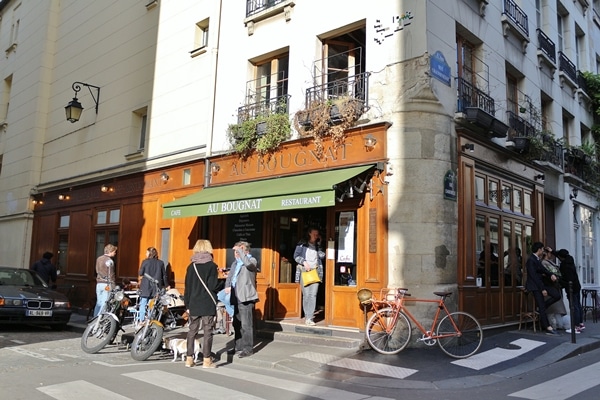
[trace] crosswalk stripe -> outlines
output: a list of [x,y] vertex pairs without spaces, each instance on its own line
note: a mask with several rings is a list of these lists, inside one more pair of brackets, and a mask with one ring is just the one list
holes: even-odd
[[114,392],[104,388],[82,380],[79,380],[58,384],[36,388],[41,392],[57,400],[79,400],[83,398],[96,399],[127,400],[131,400],[130,398],[122,396]]
[[292,355],[292,357],[306,359],[310,361],[315,362],[322,364],[327,364],[336,361],[340,359],[340,357],[328,354],[321,353],[315,352],[303,352],[301,353],[297,353]]
[[223,398],[241,400],[262,400],[262,398],[247,394],[231,389],[206,382],[202,382],[201,385],[199,380],[167,372],[155,370],[146,371],[122,374],[123,376],[154,385],[164,389],[195,399],[212,399]]
[[345,358],[327,364],[333,366],[340,367],[357,371],[365,371],[369,373],[400,379],[403,379],[419,371],[417,370],[401,367],[397,367],[384,364]]
[[12,347],[8,350],[24,355],[42,360],[52,362],[58,362],[63,361],[62,359],[54,357],[50,357],[40,353],[38,353],[21,348],[17,347]]
[[366,371],[370,373],[399,379],[403,379],[419,371],[417,370],[387,365],[385,364],[338,357],[333,355],[314,352],[304,352],[292,355],[293,357],[306,359],[310,361],[337,367],[359,371]]
[[523,390],[509,394],[508,396],[534,400],[563,400],[568,399],[582,392],[598,385],[598,376],[600,373],[600,362],[599,362],[556,378]]
[[204,370],[201,372],[208,372],[229,377],[232,379],[244,380],[255,384],[258,382],[264,382],[263,385],[296,393],[311,397],[329,400],[335,399],[352,400],[391,400],[393,399],[375,396],[375,397],[334,388],[327,387],[322,385],[322,380],[305,376],[305,382],[298,382],[290,380],[278,378],[270,376],[265,380],[265,375],[258,374],[246,371],[223,367],[210,370]]
[[450,363],[475,370],[480,370],[488,367],[517,357],[545,344],[545,342],[535,341],[527,339],[519,339],[511,342],[511,345],[518,346],[518,349],[495,348],[481,353],[476,354],[468,358],[454,361]]

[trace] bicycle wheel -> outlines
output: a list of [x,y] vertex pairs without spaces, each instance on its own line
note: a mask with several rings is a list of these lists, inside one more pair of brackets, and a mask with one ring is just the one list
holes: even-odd
[[109,314],[101,314],[96,318],[100,318],[96,329],[96,320],[91,321],[86,328],[81,338],[81,347],[84,352],[92,354],[96,353],[106,346],[117,333],[117,322]]
[[385,308],[378,311],[369,318],[366,328],[366,337],[367,341],[372,348],[379,353],[389,355],[396,354],[403,350],[409,342],[411,337],[411,326],[407,317],[402,312],[398,313],[397,319],[395,325],[390,329],[388,329],[393,322],[394,316],[394,312],[392,308]]
[[[440,321],[437,327],[437,335],[442,335],[449,334],[453,336],[437,338],[438,344],[442,350],[448,355],[455,358],[466,358],[476,353],[479,349],[483,340],[483,331],[478,321],[470,314],[463,312],[456,312],[448,314]],[[456,333],[455,325],[460,333]]]

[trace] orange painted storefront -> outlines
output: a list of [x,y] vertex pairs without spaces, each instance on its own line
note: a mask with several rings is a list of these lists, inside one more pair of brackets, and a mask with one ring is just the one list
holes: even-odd
[[[301,317],[301,297],[299,285],[294,282],[293,249],[308,225],[317,224],[321,230],[326,252],[325,278],[319,297],[323,325],[359,328],[364,324],[364,317],[355,293],[364,286],[376,291],[387,285],[387,188],[385,183],[386,139],[388,124],[382,123],[348,130],[344,145],[335,148],[326,140],[324,157],[315,157],[313,144],[309,138],[289,142],[269,157],[251,156],[243,160],[236,154],[213,157],[136,174],[109,177],[105,179],[48,191],[38,196],[44,203],[35,205],[31,259],[38,259],[44,251],[62,252],[58,258],[60,270],[59,287],[69,294],[76,306],[87,308],[93,300],[94,264],[99,247],[115,237],[119,248],[116,258],[118,279],[135,279],[146,248],[152,246],[159,250],[159,257],[168,262],[173,283],[182,293],[185,273],[195,240],[206,237],[213,243],[215,263],[224,267],[230,262],[232,241],[249,234],[256,243],[260,262],[257,284],[260,300],[257,304],[257,315],[264,320],[296,319]],[[163,205],[202,191],[207,185],[213,188],[268,179],[275,185],[287,177],[358,167],[365,166],[364,174],[338,183],[335,193],[336,201],[332,205],[323,207],[235,213],[218,215],[164,218]],[[344,241],[346,232],[340,233],[340,226],[349,229],[348,220],[353,220],[352,248]],[[376,139],[376,145],[370,149],[364,145],[367,134]],[[343,271],[351,271],[356,286],[348,284],[348,274]],[[58,194],[68,193],[68,200],[58,200]],[[100,185],[108,185],[110,190],[101,192]],[[339,251],[345,252],[349,258],[340,258]],[[347,196],[338,201],[343,190]],[[367,180],[361,191],[358,185]],[[98,217],[109,215],[107,221]]]

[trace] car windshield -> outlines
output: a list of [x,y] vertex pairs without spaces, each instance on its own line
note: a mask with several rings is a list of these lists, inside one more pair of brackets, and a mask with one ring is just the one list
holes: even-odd
[[43,284],[38,276],[34,274],[30,270],[11,268],[0,268],[0,285],[15,286],[42,286]]

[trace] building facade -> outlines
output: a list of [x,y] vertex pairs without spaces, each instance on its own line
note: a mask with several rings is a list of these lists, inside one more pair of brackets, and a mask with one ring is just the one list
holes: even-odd
[[[93,303],[94,263],[106,243],[117,244],[116,268],[119,279],[134,279],[147,247],[154,246],[168,265],[173,284],[184,291],[183,279],[196,239],[211,239],[218,266],[232,263],[231,247],[237,240],[249,240],[260,263],[258,315],[264,320],[297,320],[302,316],[300,287],[294,281],[293,249],[309,227],[318,227],[326,254],[325,275],[318,298],[320,325],[361,328],[365,318],[355,293],[361,288],[407,287],[416,296],[430,296],[434,290],[453,290],[455,306],[476,315],[484,325],[507,324],[518,320],[518,295],[531,242],[539,240],[574,253],[584,287],[597,285],[597,206],[593,182],[596,154],[578,154],[595,143],[592,100],[581,71],[598,74],[600,9],[595,2],[548,0],[458,0],[443,2],[415,0],[296,2],[290,0],[106,2],[102,1],[0,1],[0,41],[7,55],[0,60],[0,156],[0,249],[4,263],[26,267],[47,250],[57,254],[61,287],[78,307]],[[66,121],[64,108],[71,99],[85,108],[77,122]]]

